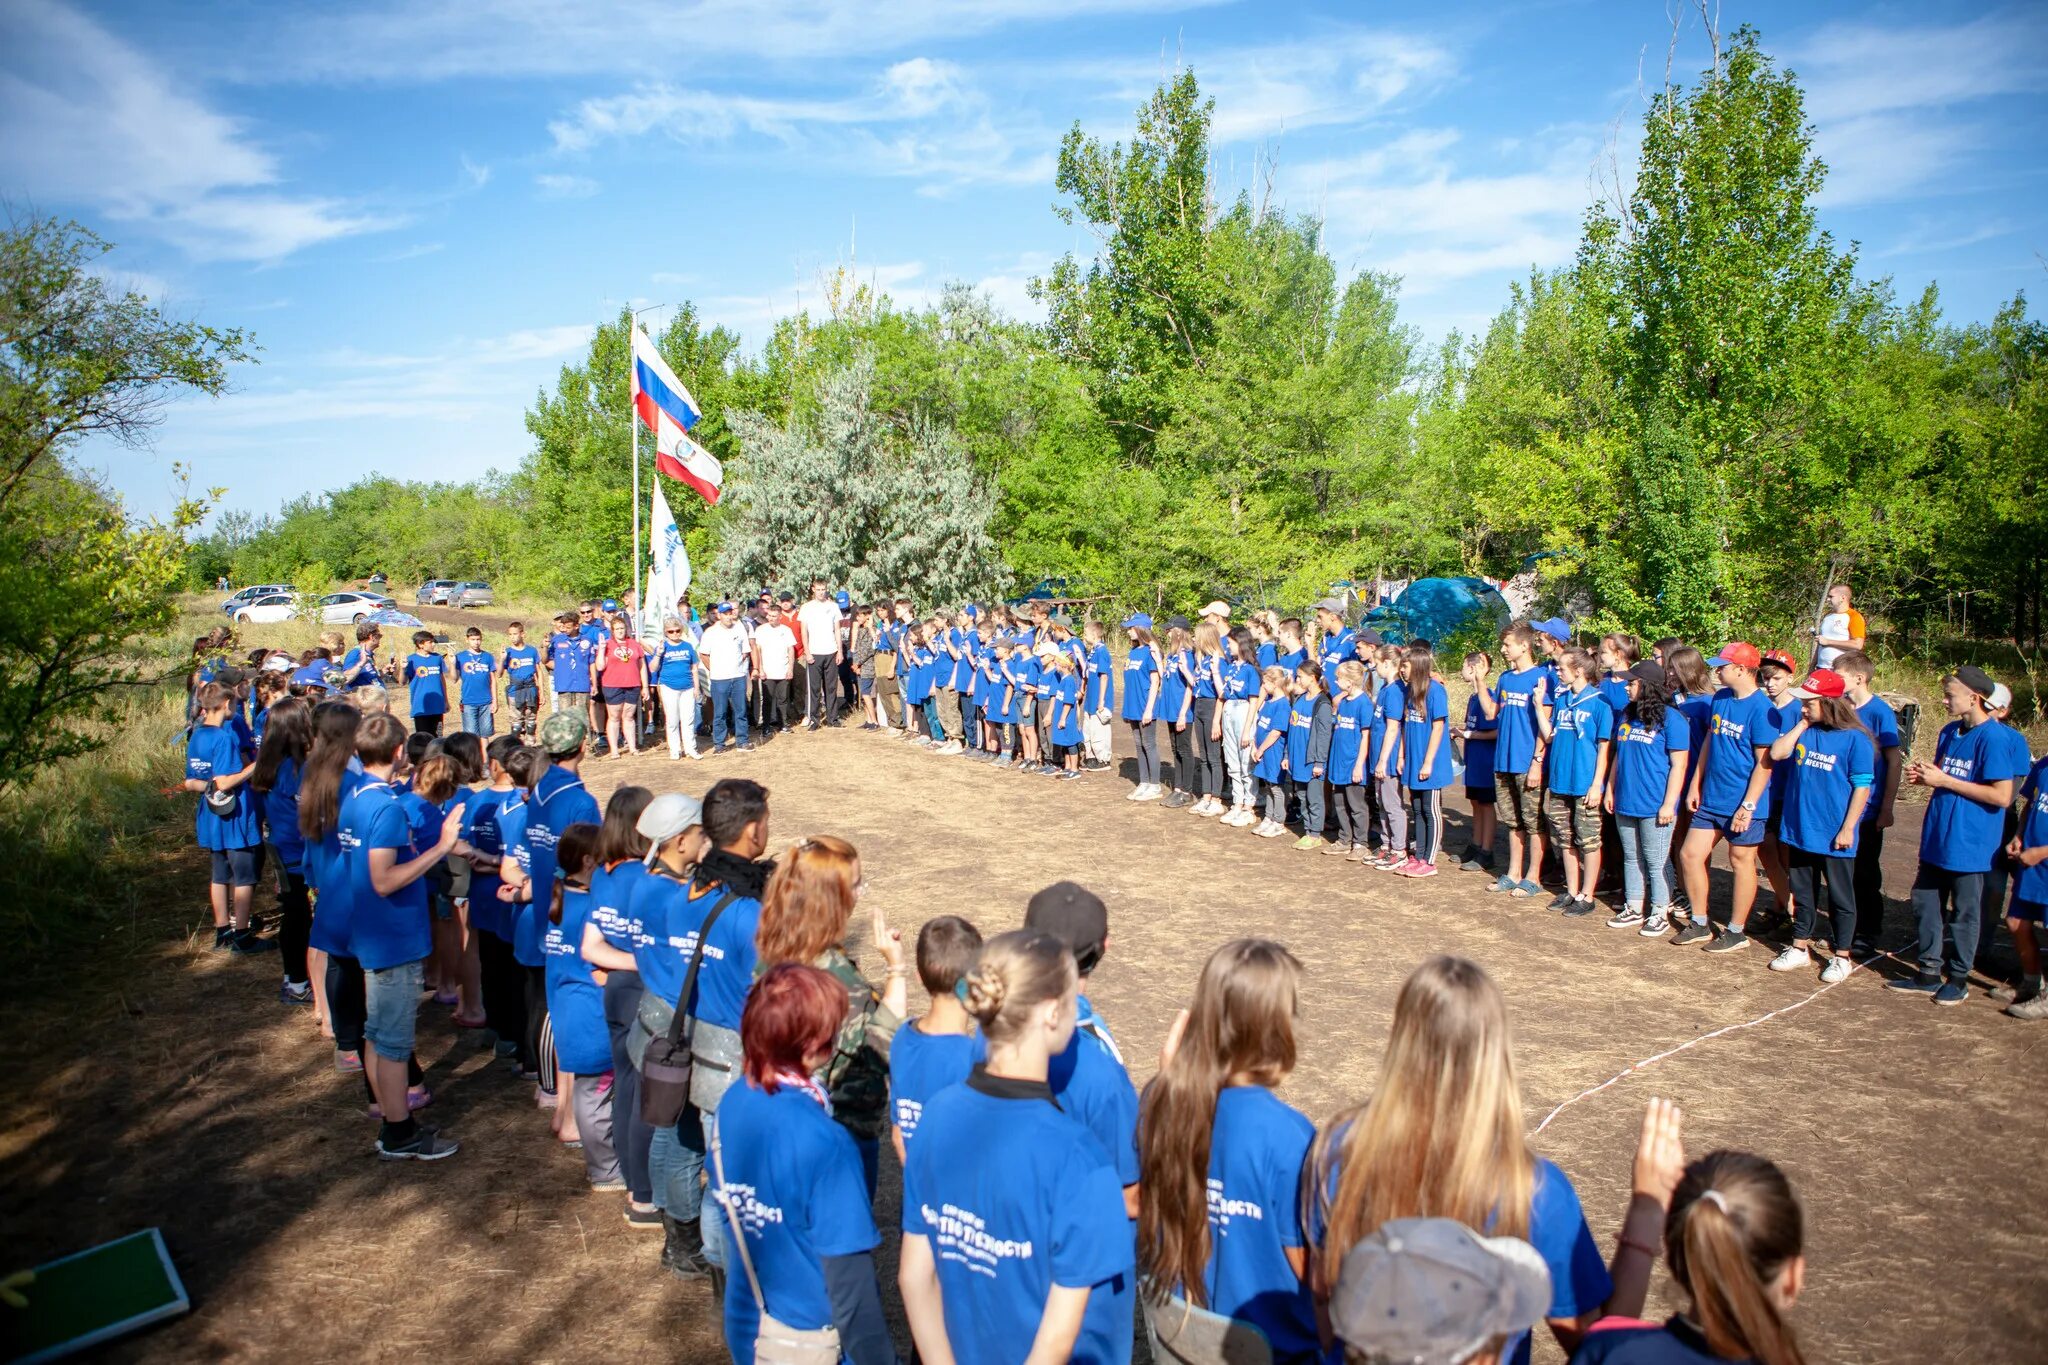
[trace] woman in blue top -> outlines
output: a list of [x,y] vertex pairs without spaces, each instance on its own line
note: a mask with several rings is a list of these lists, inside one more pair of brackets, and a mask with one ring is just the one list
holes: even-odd
[[719,1104],[712,1140],[712,1196],[721,1211],[734,1261],[724,1287],[724,1337],[735,1365],[753,1365],[763,1312],[787,1329],[833,1333],[839,1358],[857,1365],[894,1365],[897,1359],[881,1302],[873,1255],[879,1241],[855,1143],[830,1116],[830,1102],[812,1074],[832,1056],[834,1039],[847,1006],[845,990],[830,974],[805,964],[783,963],[771,968],[750,992],[741,1023],[745,1079],[729,1088]]
[[[1561,1347],[1570,1352],[1590,1324],[1604,1315],[1638,1316],[1644,1303],[1671,1185],[1676,1182],[1676,1112],[1653,1099],[1636,1160],[1635,1192],[1611,1265],[1604,1265],[1572,1183],[1558,1167],[1530,1150],[1504,998],[1484,969],[1465,959],[1437,955],[1411,973],[1397,999],[1376,1091],[1364,1105],[1336,1117],[1319,1138],[1310,1166],[1312,1289],[1326,1303],[1349,1249],[1389,1220],[1421,1216],[1450,1217],[1485,1235],[1521,1237],[1532,1244],[1547,1263],[1553,1289],[1546,1321]],[[1528,1365],[1531,1341],[1526,1333],[1511,1340],[1500,1358],[1507,1365]]]
[[1048,1080],[1050,1059],[1063,1052],[1075,1032],[1078,973],[1066,942],[1043,931],[1017,930],[989,940],[965,983],[965,1002],[988,1043],[987,1061],[925,1104],[904,1178],[900,1282],[906,1314],[924,1365],[1012,1365],[1026,1361],[1072,1360],[1087,1365],[1126,1365],[1131,1356],[1135,1281],[1134,1244],[1115,1162],[1090,1132],[1055,1103]]
[[1831,670],[1816,668],[1792,694],[1801,704],[1800,718],[1770,745],[1774,769],[1788,774],[1778,804],[1779,837],[1787,849],[1795,921],[1793,942],[1768,965],[1775,971],[1794,971],[1811,966],[1810,948],[1816,923],[1818,883],[1825,881],[1833,923],[1832,954],[1820,978],[1830,985],[1849,976],[1857,910],[1854,887],[1857,844],[1863,813],[1870,799],[1875,772],[1876,745],[1846,698],[1846,679]]
[[1173,794],[1166,799],[1164,806],[1177,809],[1192,806],[1199,790],[1193,720],[1195,676],[1191,635],[1186,626],[1172,625],[1167,629],[1166,650],[1158,699],[1158,719],[1165,723],[1173,755],[1175,778]]
[[1781,1170],[1765,1158],[1722,1149],[1686,1166],[1673,1194],[1662,1240],[1672,1276],[1688,1301],[1688,1311],[1673,1316],[1663,1327],[1608,1327],[1586,1336],[1571,1365],[1720,1365],[1737,1360],[1762,1365],[1804,1365],[1805,1360],[1787,1316],[1804,1289],[1803,1208]]
[[314,899],[312,923],[309,932],[309,972],[319,973],[318,999],[323,1033],[334,1038],[337,1070],[359,1072],[364,1018],[363,977],[351,954],[349,941],[351,890],[339,840],[340,806],[361,782],[361,773],[350,769],[361,712],[350,703],[335,701],[320,703],[313,711],[314,740],[299,778],[299,827],[304,846],[302,861]]
[[1205,817],[1221,815],[1227,808],[1223,800],[1224,759],[1220,735],[1221,673],[1225,660],[1221,631],[1213,621],[1205,620],[1193,632],[1190,665],[1193,677],[1191,724],[1199,761],[1198,798],[1189,813]]
[[283,877],[278,942],[283,960],[284,981],[278,994],[281,1004],[313,1005],[315,989],[309,973],[307,944],[312,911],[304,865],[305,843],[299,828],[298,806],[301,775],[313,738],[311,710],[302,699],[287,696],[274,702],[268,711],[264,737],[250,784],[263,802],[264,822]]
[[1437,875],[1436,857],[1442,840],[1442,792],[1452,781],[1453,764],[1448,725],[1449,710],[1446,688],[1434,679],[1435,663],[1432,647],[1420,640],[1408,647],[1402,696],[1402,786],[1407,790],[1410,806],[1411,853],[1407,862],[1389,870],[1403,876],[1426,877]]
[[[1258,1328],[1278,1365],[1306,1365],[1321,1359],[1314,1306],[1306,1281],[1307,1249],[1301,1220],[1300,1179],[1315,1133],[1313,1123],[1273,1093],[1294,1069],[1299,963],[1283,946],[1266,940],[1242,939],[1218,947],[1205,964],[1191,1004],[1169,1035],[1160,1072],[1144,1093],[1139,1123],[1140,1181],[1137,1261],[1154,1304],[1171,1295]],[[1155,1328],[1168,1329],[1175,1310],[1168,1304],[1154,1311]]]
[[1152,618],[1146,613],[1136,613],[1123,623],[1129,643],[1122,684],[1122,718],[1131,726],[1136,752],[1136,787],[1127,799],[1142,802],[1163,796],[1154,722],[1158,715],[1162,682],[1159,652],[1152,636]]
[[1671,902],[1670,848],[1687,778],[1690,729],[1686,716],[1666,700],[1666,671],[1655,663],[1636,663],[1627,674],[1627,703],[1614,729],[1612,776],[1604,800],[1605,810],[1615,817],[1619,837],[1624,888],[1624,907],[1606,923],[1615,929],[1637,926],[1642,937],[1657,937],[1668,931]]
[[663,715],[670,758],[673,763],[686,756],[693,760],[702,757],[697,745],[695,671],[698,657],[696,647],[689,637],[687,625],[679,617],[671,615],[664,619],[662,640],[649,662],[654,675]]
[[1498,710],[1498,699],[1492,695],[1488,681],[1493,659],[1485,650],[1468,653],[1462,662],[1461,676],[1471,690],[1462,725],[1452,731],[1460,743],[1465,772],[1465,792],[1471,812],[1471,840],[1460,862],[1460,869],[1491,874],[1496,830],[1495,755],[1498,721],[1485,710],[1489,702]]
[[274,946],[251,931],[250,916],[256,878],[256,853],[263,840],[254,792],[247,784],[254,771],[256,755],[229,722],[236,705],[232,691],[218,682],[207,682],[198,689],[195,702],[200,716],[188,739],[184,791],[204,793],[195,817],[195,836],[200,847],[211,852],[210,894],[215,931],[214,948],[246,953],[265,951]]
[[558,1066],[568,1090],[567,1116],[557,1131],[563,1142],[580,1141],[589,1184],[599,1190],[623,1190],[615,1138],[611,1052],[599,975],[582,956],[582,941],[596,902],[588,883],[594,871],[601,826],[581,822],[563,829],[556,848],[557,874],[542,940],[545,963],[545,989]]
[[1291,680],[1287,672],[1276,664],[1262,671],[1257,715],[1245,739],[1245,764],[1253,779],[1262,786],[1265,796],[1264,815],[1252,832],[1259,837],[1278,837],[1286,833],[1286,792],[1281,780],[1286,756],[1286,740],[1292,708]]

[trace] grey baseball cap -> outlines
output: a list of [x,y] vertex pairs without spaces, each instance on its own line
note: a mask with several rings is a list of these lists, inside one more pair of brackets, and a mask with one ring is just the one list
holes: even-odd
[[1441,1218],[1409,1218],[1388,1221],[1345,1253],[1329,1308],[1335,1333],[1355,1355],[1377,1365],[1459,1365],[1501,1338],[1525,1331],[1542,1318],[1551,1303],[1551,1278],[1542,1257],[1523,1239],[1481,1236],[1457,1221]]

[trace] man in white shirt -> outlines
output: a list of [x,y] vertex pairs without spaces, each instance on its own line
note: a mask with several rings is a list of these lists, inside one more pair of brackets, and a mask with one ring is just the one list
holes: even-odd
[[1867,628],[1864,617],[1851,604],[1851,591],[1848,585],[1839,583],[1830,586],[1827,596],[1827,607],[1814,633],[1816,640],[1815,667],[1832,668],[1836,658],[1848,650],[1863,650],[1866,644]]
[[791,689],[796,670],[797,634],[784,622],[780,604],[771,604],[763,623],[754,630],[752,644],[754,663],[761,681],[761,723],[764,731],[770,728],[785,729],[790,723],[792,707]]
[[702,631],[698,653],[706,674],[712,714],[712,753],[722,751],[728,720],[734,721],[739,751],[750,751],[746,693],[747,683],[753,671],[753,658],[747,637],[738,623],[735,604],[726,600],[715,605],[713,622]]
[[840,631],[841,613],[838,604],[831,598],[826,580],[816,579],[811,583],[809,599],[798,608],[796,614],[806,651],[805,668],[805,729],[812,732],[822,723],[838,726],[835,680],[841,654]]

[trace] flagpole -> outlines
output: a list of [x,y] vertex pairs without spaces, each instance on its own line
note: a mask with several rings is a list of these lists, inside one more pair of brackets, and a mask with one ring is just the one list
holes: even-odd
[[[638,329],[638,318],[642,313],[659,310],[670,306],[656,304],[634,311],[629,322],[628,381],[628,418],[631,440],[633,515],[633,556],[628,577],[628,589],[637,595],[645,591],[639,583],[641,556],[641,513],[640,468],[638,453],[638,419],[632,408],[633,372],[632,331]],[[642,601],[639,613],[643,618],[648,606]],[[634,621],[636,634],[642,622]]]

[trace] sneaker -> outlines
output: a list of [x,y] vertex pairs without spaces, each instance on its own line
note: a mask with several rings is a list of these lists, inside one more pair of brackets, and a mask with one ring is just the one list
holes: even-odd
[[623,1215],[624,1221],[629,1228],[639,1231],[663,1231],[663,1217],[661,1209],[655,1206],[641,1207],[629,1201]]
[[455,1155],[460,1145],[452,1139],[444,1137],[431,1125],[419,1125],[413,1137],[405,1142],[389,1145],[380,1137],[376,1146],[378,1158],[388,1161],[410,1160],[421,1161],[436,1161]]
[[1854,965],[1850,957],[1845,953],[1838,953],[1830,957],[1819,978],[1824,984],[1833,985],[1845,979],[1853,972]]
[[1322,850],[1325,856],[1348,858],[1353,851],[1354,845],[1346,842],[1336,841],[1326,842]]
[[1439,867],[1432,862],[1426,862],[1419,859],[1413,859],[1407,868],[1403,870],[1403,874],[1411,878],[1419,879],[1431,877],[1438,875],[1440,871]]
[[1563,911],[1564,917],[1573,918],[1583,918],[1596,912],[1599,907],[1597,902],[1592,897],[1582,896],[1572,900],[1571,904]]
[[1809,968],[1812,964],[1811,954],[1805,949],[1788,945],[1769,964],[1769,969],[1775,972],[1787,972]]
[[1644,922],[1644,913],[1639,907],[1627,906],[1605,922],[1608,928],[1622,929],[1637,926]]
[[1647,917],[1638,931],[1639,935],[1645,937],[1662,937],[1669,929],[1669,919],[1665,913],[1655,912]]
[[337,1050],[335,1056],[335,1068],[337,1072],[345,1074],[358,1074],[364,1069],[359,1052]]
[[1220,816],[1226,812],[1227,808],[1218,798],[1211,796],[1191,810],[1190,812],[1203,818],[1214,818]]
[[1264,838],[1275,838],[1283,836],[1289,832],[1284,823],[1267,821],[1255,833]]
[[740,753],[750,753],[754,751],[754,745],[750,742],[738,744],[736,751]]
[[1924,979],[1916,976],[1893,980],[1887,983],[1887,989],[1904,993],[1933,997],[1945,988],[1939,980]]
[[234,932],[229,939],[228,951],[236,955],[255,955],[273,951],[278,947],[274,940],[261,938],[253,928]]
[[1748,946],[1750,940],[1745,931],[1736,929],[1731,926],[1724,929],[1705,945],[1703,951],[1717,954],[1738,951]]
[[1679,946],[1689,946],[1714,938],[1714,932],[1707,924],[1694,920],[1686,923],[1672,941]]
[[1562,891],[1555,895],[1545,908],[1550,911],[1565,911],[1572,907],[1576,899],[1567,891]]
[[1183,808],[1191,804],[1192,800],[1185,792],[1176,790],[1171,795],[1167,796],[1163,804],[1164,808],[1175,809]]
[[1361,842],[1353,844],[1350,852],[1347,856],[1349,861],[1364,864],[1369,863],[1373,855],[1370,845]]
[[2023,1001],[2016,1001],[2008,1006],[2004,1012],[2007,1016],[2017,1019],[2030,1021],[2048,1019],[2048,993],[2042,993]]
[[1457,866],[1460,871],[1475,871],[1483,869],[1490,860],[1482,857],[1474,847],[1468,846],[1460,856]]
[[287,982],[280,985],[278,996],[279,1003],[290,1006],[310,1006],[313,1001],[312,984],[308,981],[295,984]]
[[1318,834],[1306,834],[1294,843],[1293,847],[1298,850],[1311,851],[1332,847]]
[[1259,818],[1248,808],[1241,807],[1234,810],[1221,822],[1235,827],[1244,828],[1259,823]]
[[1968,997],[1968,988],[1963,982],[1947,981],[1935,992],[1932,998],[1934,1004],[1945,1006],[1964,1003]]
[[1994,988],[1990,993],[1990,999],[2003,1004],[2025,1004],[2043,995],[2040,979],[2030,979],[2019,986],[2003,985]]
[[213,951],[225,951],[231,947],[234,931],[231,926],[216,926],[212,946]]
[[1138,801],[1151,801],[1161,799],[1165,793],[1163,787],[1158,784],[1146,784],[1139,789]]
[[1012,761],[1008,755],[1003,755],[995,758],[991,766],[997,769],[1007,769],[1013,766]]
[[1059,779],[1065,781],[1070,781],[1081,780],[1083,775],[1079,770],[1064,770],[1057,775]]

